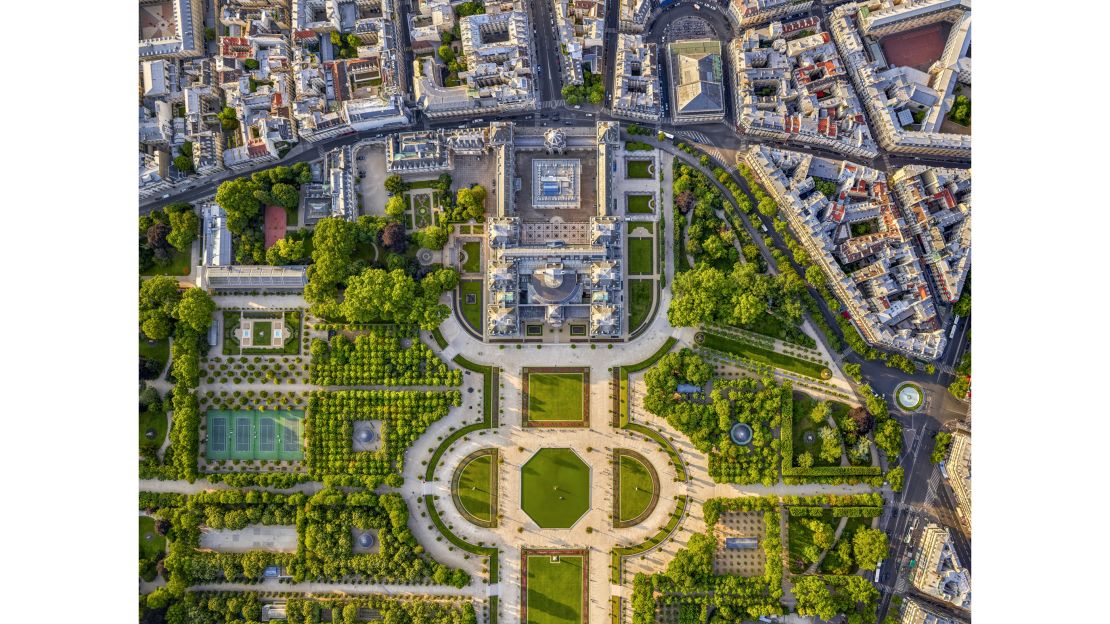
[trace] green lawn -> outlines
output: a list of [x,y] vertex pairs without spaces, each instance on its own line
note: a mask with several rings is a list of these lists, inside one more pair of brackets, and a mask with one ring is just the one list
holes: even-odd
[[560,556],[558,562],[551,562],[551,555],[534,555],[527,558],[527,610],[526,624],[580,624],[582,620],[582,609],[584,561],[582,555]]
[[627,199],[627,212],[631,214],[651,214],[654,212],[651,206],[652,195],[629,195]]
[[[462,280],[459,287],[460,291],[460,307],[466,321],[476,332],[483,332],[482,319],[482,281],[478,280]],[[471,304],[466,303],[468,294],[475,295],[475,303]]]
[[466,255],[466,260],[462,265],[462,271],[472,273],[479,272],[481,269],[480,243],[476,241],[472,241],[463,243],[463,250]]
[[584,382],[582,372],[566,373],[533,373],[528,373],[528,409],[527,420],[532,421],[580,421],[584,420],[583,405]]
[[493,469],[494,454],[490,452],[476,457],[463,466],[457,484],[457,492],[458,498],[465,512],[484,522],[492,522],[494,514],[493,507],[494,474]]
[[155,341],[149,341],[140,331],[139,338],[139,351],[140,357],[152,360],[158,362],[164,367],[169,358],[169,343],[168,338]]
[[590,469],[572,450],[564,448],[545,448],[540,450],[521,467],[521,509],[542,528],[570,528],[590,507]]
[[628,271],[630,275],[649,275],[654,273],[653,256],[653,238],[628,238]]
[[191,269],[192,261],[191,249],[187,252],[181,252],[171,247],[170,262],[163,266],[154,265],[139,274],[142,276],[155,276],[159,275],[182,276],[188,275]]
[[633,179],[650,179],[653,177],[652,170],[652,161],[646,160],[628,160],[626,163],[626,177]]
[[155,519],[149,516],[139,516],[139,558],[152,560],[156,558],[158,554],[164,552],[166,544],[165,537],[157,533],[155,529]]
[[634,332],[645,322],[651,307],[654,287],[652,279],[630,279],[628,282],[629,286],[630,312],[629,331]]
[[438,181],[439,180],[434,178],[428,180],[408,181],[406,183],[410,189],[414,189],[433,188]]
[[651,503],[654,488],[652,478],[647,468],[639,459],[626,455],[621,455],[619,466],[619,494],[620,500],[618,521],[625,522],[634,519],[647,510]]
[[[156,448],[160,448],[165,439],[167,428],[167,420],[165,415],[162,411],[154,412],[145,410],[139,413],[139,440],[140,446],[146,446]],[[153,438],[148,439],[145,434],[150,428],[155,431]]]
[[731,353],[752,361],[769,366],[786,370],[817,379],[826,378],[832,374],[825,366],[759,347],[740,341],[705,332],[702,346],[727,353]]
[[798,327],[789,325],[773,315],[763,313],[755,322],[739,326],[743,329],[774,338],[812,348],[816,348],[816,342]]
[[269,346],[272,342],[272,323],[269,321],[256,321],[252,324],[253,342],[254,345],[260,345]]

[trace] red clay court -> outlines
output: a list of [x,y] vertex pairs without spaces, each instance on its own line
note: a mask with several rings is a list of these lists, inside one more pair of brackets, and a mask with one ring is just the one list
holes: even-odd
[[934,24],[892,35],[881,40],[880,45],[888,63],[891,67],[904,66],[912,67],[925,72],[931,64],[938,59],[943,51],[951,25],[945,22],[940,22]]
[[285,209],[279,206],[269,205],[265,207],[264,220],[264,224],[265,248],[268,249],[272,246],[279,240],[285,237],[285,233],[287,225],[287,217]]

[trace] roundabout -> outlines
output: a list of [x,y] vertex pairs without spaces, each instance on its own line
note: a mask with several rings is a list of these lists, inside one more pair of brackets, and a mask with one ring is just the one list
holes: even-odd
[[918,410],[922,405],[924,398],[924,393],[921,387],[910,382],[906,382],[898,386],[894,391],[895,401],[899,408],[907,412],[912,412]]

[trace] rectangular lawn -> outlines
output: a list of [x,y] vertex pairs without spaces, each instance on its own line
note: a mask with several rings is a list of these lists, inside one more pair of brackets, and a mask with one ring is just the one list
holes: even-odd
[[463,272],[474,273],[481,271],[481,246],[479,242],[475,241],[463,242],[463,250],[467,257],[462,265]]
[[652,195],[629,195],[627,199],[627,212],[631,214],[651,214],[654,212],[651,206]]
[[653,261],[653,238],[628,238],[628,270],[630,275],[649,275],[654,272]]
[[[483,332],[482,315],[482,280],[462,280],[459,285],[460,297],[460,307],[465,318],[475,331]],[[467,303],[468,295],[473,295],[475,303]]]
[[555,373],[551,372],[528,372],[527,377],[527,421],[540,422],[581,422],[584,418],[584,393],[586,389],[582,372]]
[[629,279],[628,284],[629,288],[630,310],[629,331],[636,331],[646,319],[651,307],[654,287],[653,280],[649,279]]
[[652,161],[648,160],[628,160],[626,163],[626,177],[632,179],[650,179],[653,177],[652,168]]
[[741,341],[710,333],[705,332],[702,346],[726,353],[730,353],[761,364],[790,371],[816,379],[822,379],[822,372],[829,370],[823,365],[766,349]]
[[526,624],[580,624],[582,620],[585,563],[583,555],[558,555],[558,561],[553,562],[551,554],[527,555],[526,596]]

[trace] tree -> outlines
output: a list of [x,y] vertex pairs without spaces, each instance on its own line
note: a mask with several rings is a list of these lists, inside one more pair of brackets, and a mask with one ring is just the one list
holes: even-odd
[[275,202],[282,207],[292,209],[298,206],[300,197],[297,188],[289,184],[281,183],[277,183],[272,186],[270,193]]
[[829,415],[831,414],[831,408],[827,401],[818,401],[814,406],[810,414],[811,420],[816,424],[820,425],[826,423]]
[[826,278],[822,270],[816,265],[814,264],[807,267],[805,271],[805,278],[808,283],[818,290],[826,285]]
[[456,57],[455,53],[451,46],[445,44],[439,46],[437,52],[440,58],[445,63],[450,63],[455,61]]
[[146,236],[147,245],[152,249],[165,249],[168,245],[168,237],[172,230],[171,225],[164,223],[155,223],[147,229]]
[[169,216],[171,231],[167,238],[168,242],[181,252],[187,252],[198,234],[200,225],[198,216],[191,208],[190,209],[171,212]]
[[487,195],[487,190],[482,186],[476,184],[468,188],[462,188],[457,191],[456,204],[460,212],[460,218],[465,219],[476,219],[481,217],[485,212],[484,202]]
[[886,534],[882,530],[865,527],[857,530],[852,540],[855,559],[861,569],[874,570],[878,562],[888,557],[888,542]]
[[846,363],[843,367],[845,374],[858,383],[862,380],[862,369],[860,364],[856,363]]
[[249,226],[251,221],[260,214],[261,204],[255,194],[257,187],[250,178],[242,177],[226,181],[220,184],[216,191],[215,201],[228,213],[228,227],[231,232],[237,234],[242,232]]
[[952,433],[941,431],[934,436],[934,443],[931,455],[931,463],[938,464],[945,461],[953,438]]
[[305,241],[301,239],[295,239],[290,237],[286,237],[277,241],[266,252],[266,260],[268,264],[275,266],[294,264],[305,258]]
[[692,191],[688,190],[685,190],[674,196],[674,203],[679,209],[682,214],[686,214],[693,206],[695,201],[695,197]]
[[438,250],[443,248],[447,241],[449,234],[445,227],[433,225],[429,225],[422,230],[417,235],[417,241],[420,246],[427,249]]
[[828,426],[824,426],[819,429],[818,435],[821,442],[821,447],[819,453],[819,457],[827,463],[837,463],[841,456],[841,445],[838,433],[834,428]]
[[259,69],[260,65],[259,61],[253,58],[248,58],[243,61],[244,68],[249,71],[253,71]]
[[407,205],[403,195],[397,194],[390,197],[387,201],[385,207],[385,211],[388,216],[398,217],[406,211]]
[[902,490],[904,482],[904,470],[902,466],[897,466],[887,472],[886,479],[890,484],[893,491],[898,492]]
[[401,176],[397,174],[394,174],[387,177],[384,182],[385,189],[392,195],[398,195],[409,189],[409,185],[402,180]]
[[812,467],[814,463],[814,459],[810,452],[806,451],[798,455],[796,459],[796,463],[799,468],[804,469],[808,469]]
[[407,238],[404,227],[399,222],[392,222],[384,227],[381,232],[381,244],[388,250],[399,254],[404,252],[407,247]]
[[221,121],[221,127],[225,132],[229,132],[233,131],[239,127],[237,116],[235,109],[228,107],[226,107],[217,114],[217,118]]
[[167,276],[157,276],[141,282],[139,292],[139,314],[140,326],[144,334],[152,340],[159,340],[168,337],[173,331],[176,309],[181,298],[177,282],[174,278]]
[[856,433],[861,436],[865,435],[870,432],[873,425],[873,419],[869,413],[864,409],[860,407],[856,407],[851,409],[848,414],[848,418],[854,423],[855,427]]
[[197,332],[206,332],[210,325],[215,308],[215,303],[205,290],[198,288],[191,288],[182,295],[176,310],[176,316],[179,321]]
[[903,441],[902,426],[895,419],[888,418],[880,423],[875,430],[874,438],[877,445],[881,448],[890,460],[901,454]]
[[180,155],[173,159],[173,164],[175,168],[183,173],[189,174],[195,172],[193,161],[190,156]]

